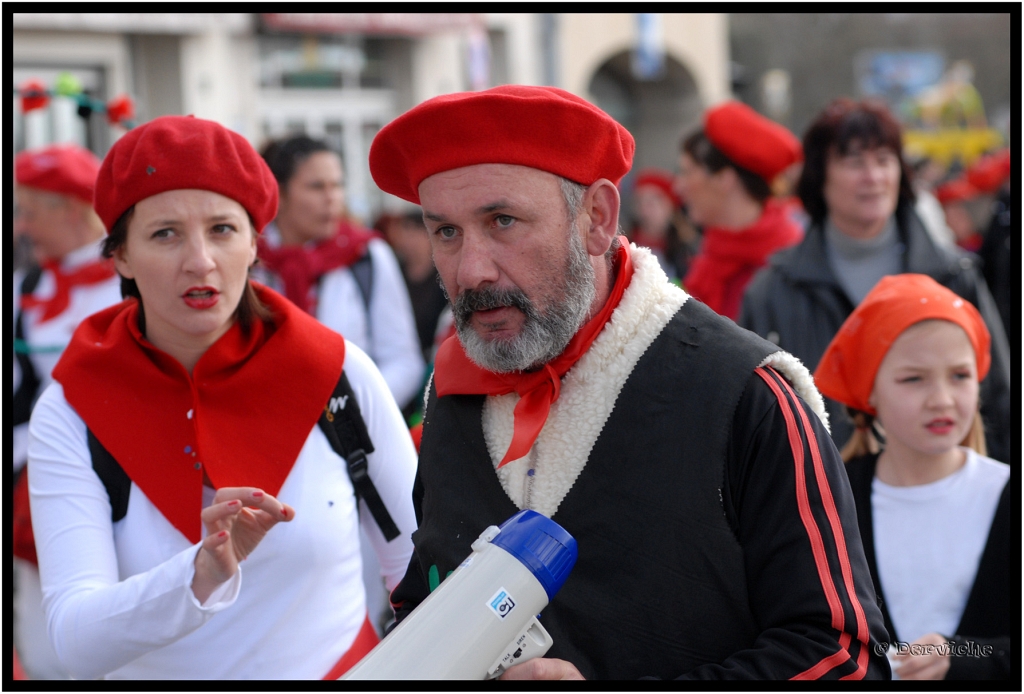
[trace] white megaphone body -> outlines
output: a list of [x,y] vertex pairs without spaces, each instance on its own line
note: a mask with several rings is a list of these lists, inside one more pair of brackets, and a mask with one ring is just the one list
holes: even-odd
[[576,540],[557,523],[531,510],[523,510],[498,527],[489,526],[472,545],[473,553],[380,643],[341,679],[354,680],[447,679],[481,680],[497,677],[510,666],[545,654],[553,642],[538,620],[538,615],[564,583],[577,558]]

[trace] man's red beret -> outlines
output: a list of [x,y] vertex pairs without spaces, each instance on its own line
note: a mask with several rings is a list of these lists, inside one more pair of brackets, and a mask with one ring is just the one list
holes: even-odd
[[801,144],[798,139],[785,127],[761,115],[746,105],[736,101],[731,101],[706,111],[704,123],[704,133],[713,145],[735,164],[754,173],[769,182],[791,165],[803,159]]
[[658,188],[676,207],[681,206],[683,201],[675,189],[674,184],[674,177],[669,171],[657,168],[647,168],[638,172],[634,185],[634,191],[642,186],[652,186]]
[[187,116],[164,116],[130,130],[114,144],[103,161],[96,183],[94,208],[109,231],[127,209],[141,200],[169,190],[196,189],[211,191],[235,200],[249,212],[258,233],[276,216],[278,201],[277,184],[268,166],[245,138],[215,122]]
[[28,150],[18,153],[15,159],[15,179],[17,184],[73,197],[91,204],[93,199],[94,186],[101,162],[92,152],[77,145],[64,145],[35,150]]
[[418,187],[423,180],[438,173],[467,166],[489,163],[522,165],[546,171],[584,185],[605,177],[617,185],[631,167],[635,144],[629,132],[602,110],[583,99],[558,88],[510,85],[477,92],[464,92],[435,97],[413,108],[384,127],[375,138],[369,152],[370,171],[378,188],[419,205]]

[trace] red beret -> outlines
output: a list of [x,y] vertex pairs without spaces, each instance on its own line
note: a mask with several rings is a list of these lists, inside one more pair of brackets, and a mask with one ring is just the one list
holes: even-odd
[[196,189],[211,191],[235,200],[250,214],[259,233],[276,216],[278,201],[277,184],[267,165],[245,138],[215,122],[187,116],[164,116],[130,130],[114,144],[103,161],[96,183],[94,206],[108,231],[127,209],[141,200],[169,190]]
[[948,181],[937,187],[935,191],[935,195],[939,202],[944,205],[949,203],[966,201],[978,197],[982,193],[964,178],[957,178]]
[[735,164],[756,174],[769,182],[791,165],[803,159],[801,144],[798,139],[785,127],[763,116],[744,104],[736,101],[731,101],[706,111],[704,122],[704,133],[713,145]]
[[382,190],[419,205],[418,187],[423,180],[438,173],[467,166],[489,163],[522,165],[550,172],[586,186],[603,177],[617,184],[631,167],[635,144],[629,132],[603,111],[581,98],[558,88],[510,85],[477,92],[456,93],[433,98],[415,107],[386,125],[375,137],[369,152],[370,171],[376,183]]
[[983,192],[990,193],[996,193],[1011,173],[1010,152],[1008,148],[997,153],[983,157],[967,169],[967,180],[976,188]]
[[63,145],[37,150],[29,150],[18,153],[15,160],[15,179],[18,184],[77,198],[87,203],[92,203],[94,186],[101,162],[92,152],[77,145]]
[[949,321],[964,329],[976,355],[978,381],[983,380],[990,367],[990,334],[977,309],[969,302],[926,275],[916,274],[885,276],[868,294],[843,324],[827,348],[814,374],[815,383],[822,394],[855,409],[874,415],[876,411],[868,402],[873,389],[877,371],[893,342],[909,327],[924,320],[935,319]]
[[634,185],[634,190],[646,185],[655,187],[661,190],[673,203],[677,207],[682,205],[682,201],[678,194],[674,188],[674,178],[672,174],[666,170],[655,168],[647,168],[638,172]]

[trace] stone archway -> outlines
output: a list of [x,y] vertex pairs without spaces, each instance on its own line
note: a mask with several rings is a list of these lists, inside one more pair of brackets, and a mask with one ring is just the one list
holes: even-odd
[[[660,79],[647,81],[638,80],[632,75],[630,51],[626,50],[615,54],[600,65],[589,82],[588,89],[592,101],[626,127],[635,138],[637,147],[634,162],[633,172],[645,167],[655,166],[671,170],[675,169],[680,138],[700,126],[703,104],[693,75],[681,62],[669,54],[665,55],[665,69]],[[628,196],[632,174],[623,183],[623,193]]]

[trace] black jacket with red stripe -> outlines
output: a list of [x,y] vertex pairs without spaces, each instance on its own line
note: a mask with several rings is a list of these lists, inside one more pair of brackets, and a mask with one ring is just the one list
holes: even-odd
[[[777,348],[693,300],[687,301],[648,348],[626,381],[584,468],[552,517],[577,539],[580,556],[568,580],[540,618],[555,641],[547,656],[569,660],[589,679],[682,678],[699,679],[888,678],[889,670],[881,643],[888,641],[859,537],[852,496],[840,457],[820,420],[773,369],[756,367]],[[440,399],[432,389],[427,410],[414,501],[420,524],[408,573],[391,597],[401,619],[429,594],[431,577],[446,576],[470,553],[470,543],[489,525],[498,525],[518,510],[500,485],[486,447],[481,422],[484,395],[451,395]]]

